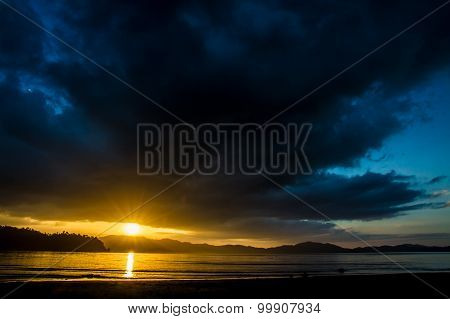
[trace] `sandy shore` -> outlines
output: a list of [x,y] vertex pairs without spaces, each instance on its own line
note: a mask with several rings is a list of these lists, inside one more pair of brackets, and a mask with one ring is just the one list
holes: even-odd
[[[395,275],[350,275],[300,278],[270,279],[209,280],[205,281],[195,280],[151,281],[127,280],[114,281],[100,280],[66,281],[36,281],[28,283],[9,296],[9,298],[444,298],[439,293],[410,274],[397,274]],[[416,275],[446,295],[450,295],[450,273],[428,273]],[[15,282],[0,283],[0,293],[2,297],[21,283]]]

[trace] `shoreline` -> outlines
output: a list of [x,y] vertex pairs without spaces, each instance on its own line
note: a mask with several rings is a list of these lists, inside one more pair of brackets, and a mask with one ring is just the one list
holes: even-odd
[[[395,274],[361,275],[353,274],[291,278],[284,278],[210,279],[203,280],[193,279],[159,279],[145,280],[137,279],[129,280],[125,279],[113,280],[96,279],[74,280],[39,280],[28,282],[7,298],[144,298],[357,298],[441,298],[450,295],[450,272],[435,273]],[[0,282],[0,296],[3,296],[24,282]],[[435,287],[437,291],[427,285],[423,281]]]
[[[372,276],[392,276],[409,274],[406,272],[396,272],[374,273],[362,273],[344,272],[340,273],[336,271],[334,272],[304,272],[303,274],[281,275],[247,276],[213,277],[209,278],[205,277],[195,278],[127,278],[123,276],[117,277],[112,277],[97,275],[84,275],[68,277],[61,276],[49,277],[38,277],[34,278],[31,274],[29,278],[16,278],[12,276],[12,278],[7,278],[7,274],[3,279],[0,279],[0,285],[4,283],[22,283],[30,280],[34,282],[47,282],[51,283],[62,282],[90,282],[101,281],[134,282],[183,281],[218,281],[241,280],[264,280],[269,279],[273,280],[296,279],[302,279],[322,277],[326,278],[333,277],[342,277],[355,276],[359,277]],[[415,275],[450,274],[450,270],[441,270],[437,271],[417,271],[411,272]]]

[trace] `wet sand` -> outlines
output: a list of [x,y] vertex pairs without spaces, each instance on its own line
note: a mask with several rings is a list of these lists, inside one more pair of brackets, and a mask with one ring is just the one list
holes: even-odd
[[[409,274],[397,274],[393,275],[355,275],[323,276],[300,278],[268,279],[199,280],[142,281],[138,280],[112,280],[44,281],[34,281],[26,284],[12,294],[7,298],[445,298],[441,294],[426,284]],[[416,275],[446,295],[450,295],[450,273],[425,273]],[[21,283],[16,282],[2,282],[0,286],[0,293],[2,297]]]

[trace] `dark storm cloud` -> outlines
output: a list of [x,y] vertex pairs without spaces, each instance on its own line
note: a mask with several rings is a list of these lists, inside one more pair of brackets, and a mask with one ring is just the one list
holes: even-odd
[[[441,208],[444,203],[435,203],[427,202],[427,196],[426,192],[422,190],[414,189],[410,176],[399,175],[394,172],[386,174],[379,174],[369,172],[360,176],[346,177],[333,174],[323,174],[301,184],[293,190],[296,194],[310,203],[333,219],[346,219],[367,220],[391,217],[406,211],[424,208]],[[308,217],[313,218],[314,211]]]
[[[118,2],[93,2],[76,1],[55,11],[55,32],[67,36],[69,42],[79,44],[79,48],[181,117],[189,122],[263,122],[294,101],[433,8],[431,4],[389,5],[387,9],[376,2],[340,4],[336,3],[303,4],[281,1],[230,1],[202,6],[195,2],[168,3],[150,2],[128,5]],[[379,147],[385,138],[402,129],[404,125],[401,115],[412,110],[408,101],[397,102],[396,94],[410,83],[421,78],[438,65],[448,62],[448,43],[441,31],[447,14],[439,13],[423,27],[418,28],[331,84],[287,114],[286,118],[312,122],[316,126],[307,150],[316,168],[339,164],[350,165],[369,149]],[[123,145],[133,145],[135,122],[175,121],[155,106],[86,62],[80,66],[77,59],[65,63],[49,64],[46,73],[56,83],[67,90],[76,105],[102,126],[114,133]],[[351,104],[353,97],[360,97],[359,104]]]
[[[2,5],[0,9],[1,18],[0,21],[0,31],[1,29],[0,44],[1,49],[0,56],[1,72],[10,71],[33,70],[36,66],[41,64],[42,60],[42,43],[44,35],[37,31],[35,27],[26,21],[17,19],[17,15]],[[28,5],[23,5],[21,8],[25,14],[30,15],[38,21],[40,21],[39,17],[35,15]],[[17,2],[20,4],[24,2]]]
[[219,232],[209,236],[215,236],[218,238],[238,238],[244,234],[249,238],[261,240],[287,240],[295,242],[310,240],[314,237],[322,240],[326,236],[325,240],[334,237],[334,239],[339,236],[345,237],[344,231],[337,229],[335,224],[328,222],[323,222],[300,220],[285,220],[271,217],[269,218],[247,218],[231,220],[227,221],[223,226],[219,228]]
[[[18,1],[14,5],[72,45],[189,122],[264,122],[279,111],[439,5],[441,1],[351,1],[346,3],[329,1],[302,2],[284,1],[229,1],[201,4],[197,1],[79,1],[53,3]],[[149,179],[135,176],[135,124],[142,122],[158,123],[176,120],[89,62],[56,41],[0,4],[0,117],[0,141],[4,154],[1,159],[0,204],[13,211],[49,218],[58,214],[58,218],[112,220],[117,217],[111,210],[109,196],[118,200],[122,192],[135,193],[136,204],[170,183],[174,177]],[[449,64],[448,9],[444,9],[276,120],[310,122],[315,126],[305,150],[316,172],[340,165],[352,166],[369,151],[380,147],[385,139],[400,131],[417,117],[417,107],[404,96],[405,92],[438,69]],[[320,219],[317,215],[298,204],[261,177],[196,177],[160,198],[159,208],[167,215],[145,219],[155,225],[177,226],[200,225],[257,218],[277,224],[276,220]],[[391,217],[408,210],[430,207],[437,204],[419,201],[426,195],[399,174],[368,174],[352,177],[318,173],[308,178],[285,176],[276,179],[334,218],[363,220]],[[53,203],[57,212],[33,208],[32,203]]]
[[[446,204],[441,202],[433,203],[428,201],[428,197],[425,191],[414,189],[411,178],[393,172],[386,174],[368,173],[360,176],[346,177],[334,174],[316,174],[310,177],[302,177],[285,186],[291,193],[314,206],[329,218],[334,219],[369,220],[392,217],[407,211],[425,208],[441,208]],[[185,203],[191,212],[184,222],[193,219],[198,223],[214,221],[218,224],[238,218],[253,217],[275,217],[279,220],[328,220],[324,216],[309,208],[289,194],[270,183],[261,176],[247,177],[240,183],[229,181],[193,177],[185,189],[179,189],[180,193],[191,190],[185,198]],[[244,182],[250,178],[250,182]],[[221,203],[219,208],[217,202]]]
[[447,178],[447,176],[437,176],[435,177],[430,180],[429,180],[428,184],[430,184],[430,185],[439,183]]

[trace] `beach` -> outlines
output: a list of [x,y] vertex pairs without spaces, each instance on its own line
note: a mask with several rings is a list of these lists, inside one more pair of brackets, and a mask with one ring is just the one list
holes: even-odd
[[[361,275],[312,276],[296,278],[205,280],[60,280],[32,281],[27,283],[8,296],[8,298],[444,298],[444,294],[448,296],[450,292],[450,273],[422,273],[413,275],[406,273],[405,274]],[[1,282],[0,287],[0,293],[2,297],[22,283],[20,282]],[[430,285],[440,291],[434,290]]]

